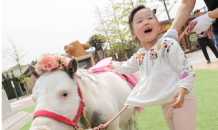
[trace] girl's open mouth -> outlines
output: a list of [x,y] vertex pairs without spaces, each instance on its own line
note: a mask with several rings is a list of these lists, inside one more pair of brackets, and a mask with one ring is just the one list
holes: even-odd
[[148,33],[152,31],[152,29],[148,29],[144,31],[144,33]]

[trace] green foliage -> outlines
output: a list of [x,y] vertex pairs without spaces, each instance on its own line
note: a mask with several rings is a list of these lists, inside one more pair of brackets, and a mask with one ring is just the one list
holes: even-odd
[[109,56],[115,57],[115,53],[117,53],[119,56],[119,53],[124,51],[124,46],[122,46],[122,43],[112,43],[114,44],[110,44],[110,51],[108,53]]
[[11,84],[11,80],[7,72],[6,73],[6,77],[2,72],[2,78],[4,79],[3,84],[4,89],[6,92],[8,99],[11,99],[16,97],[13,89]]
[[2,82],[4,82],[4,79],[2,79]]
[[21,68],[21,70],[27,65],[20,65],[20,68],[19,65],[16,65],[8,69],[8,71],[11,71]]
[[25,83],[30,81],[29,77],[25,77],[25,75],[20,75],[15,77],[17,78],[22,82],[20,83]]
[[136,51],[136,45],[134,44],[132,44],[132,42],[127,43],[129,44],[125,44],[125,50],[127,54],[128,57],[131,57]]
[[90,46],[95,47],[95,51],[101,50],[103,46],[106,41],[106,38],[102,35],[98,35],[94,34],[96,35],[91,36],[88,42]]
[[12,71],[11,74],[12,78],[10,78],[8,72],[6,72],[5,75],[2,73],[2,82],[4,89],[6,92],[8,99],[16,98],[16,96],[14,90],[12,86],[11,81],[13,81],[15,88],[16,91],[18,96],[21,96],[22,95],[18,82],[18,80],[14,75]]
[[35,66],[37,64],[37,60],[35,61],[31,61],[31,65]]
[[26,80],[21,71],[24,67],[20,64],[22,60],[23,57],[27,55],[27,53],[23,54],[22,51],[23,50],[18,50],[15,44],[13,39],[9,38],[8,39],[11,44],[13,48],[12,50],[14,51],[10,52],[10,56],[17,62],[17,65],[20,71],[21,77],[17,78],[20,79],[22,83],[26,83],[24,82],[29,81],[27,78]]
[[[135,45],[131,44],[129,44],[132,40],[132,37],[129,28],[128,21],[128,17],[132,9],[136,6],[140,4],[153,3],[151,7],[150,5],[148,6],[152,9],[156,9],[159,11],[161,11],[158,15],[162,14],[165,10],[164,6],[163,5],[162,0],[134,0],[136,1],[130,0],[108,0],[108,5],[105,9],[101,10],[100,8],[96,7],[96,12],[95,10],[96,16],[98,21],[96,22],[95,29],[96,32],[105,36],[106,40],[106,42],[110,44],[109,46],[111,50],[107,53],[111,56],[112,56],[116,53],[120,54],[120,50],[123,50],[128,56],[129,57],[136,51],[135,49]],[[171,5],[171,7],[167,10],[170,10],[176,2],[178,0],[174,0],[174,2],[168,1],[170,0],[165,0],[167,5]],[[121,48],[120,44],[121,42],[122,46]]]

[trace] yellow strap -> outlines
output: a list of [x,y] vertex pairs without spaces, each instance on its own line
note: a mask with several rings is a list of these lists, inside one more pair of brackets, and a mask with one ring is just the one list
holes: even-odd
[[85,108],[83,104],[83,114],[86,120],[86,124],[89,129],[91,129],[91,126],[89,121],[86,116],[85,112]]

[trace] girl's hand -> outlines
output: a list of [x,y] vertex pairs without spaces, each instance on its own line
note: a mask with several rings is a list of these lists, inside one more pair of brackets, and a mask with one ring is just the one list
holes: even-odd
[[115,61],[111,61],[110,64],[109,69],[114,69],[114,65],[113,62]]
[[175,101],[177,97],[178,97],[177,101],[173,104],[172,103],[171,107],[176,108],[181,108],[183,104],[184,100],[184,97],[187,89],[185,88],[179,88],[175,93],[173,97],[173,98]]

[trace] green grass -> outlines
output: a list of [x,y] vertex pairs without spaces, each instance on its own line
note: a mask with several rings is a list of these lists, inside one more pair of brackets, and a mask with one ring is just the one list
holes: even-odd
[[35,108],[35,104],[34,106],[32,106],[18,110],[20,113],[20,111],[24,111],[29,113],[33,113]]
[[[35,104],[34,106],[32,106],[22,109],[18,110],[20,113],[20,111],[24,111],[29,113],[33,113],[35,108]],[[31,126],[32,122],[32,120],[30,121],[19,130],[29,130]]]
[[[196,76],[194,84],[195,93],[196,95],[197,107],[196,128],[198,130],[218,130],[218,70],[196,70]],[[168,128],[165,122],[160,105],[155,106],[147,107],[144,112],[140,113],[140,116],[137,116],[137,118],[138,126],[139,130],[168,130]],[[18,111],[22,111],[33,112],[35,107],[35,106],[32,106]],[[31,125],[32,121],[29,121],[25,126],[20,129],[23,130],[29,130],[29,129]]]
[[[197,104],[196,128],[198,130],[218,130],[218,70],[196,70],[195,73],[196,77],[195,79],[194,86]],[[168,128],[164,120],[164,119],[161,108],[158,104],[158,106],[154,106],[148,107],[144,110],[146,111],[142,113],[141,112],[139,117],[137,117],[139,130],[168,130]]]
[[32,122],[32,120],[30,121],[19,130],[29,130],[31,126]]

